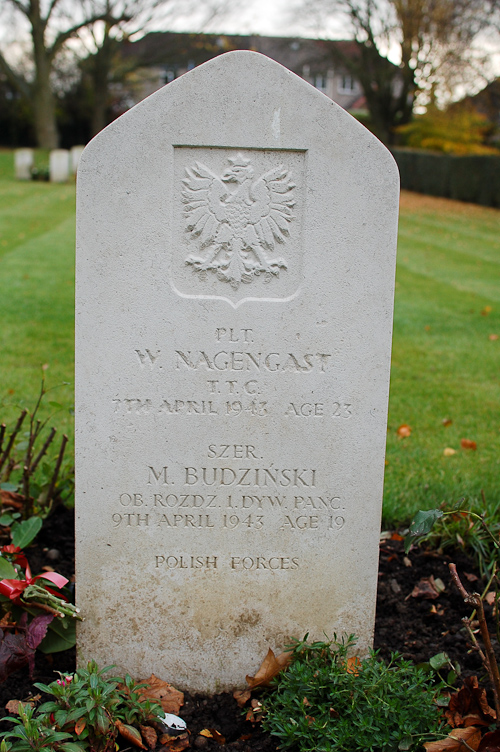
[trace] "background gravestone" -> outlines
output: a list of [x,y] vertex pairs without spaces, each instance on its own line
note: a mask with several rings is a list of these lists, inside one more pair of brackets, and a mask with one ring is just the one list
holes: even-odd
[[49,166],[50,182],[65,182],[69,179],[70,161],[70,153],[68,150],[60,149],[55,149],[50,152],[49,161]]
[[76,176],[80,159],[85,147],[82,145],[72,146],[70,153],[71,173]]
[[84,151],[78,173],[77,286],[77,595],[85,620],[79,630],[79,661],[93,658],[142,678],[153,672],[185,689],[210,692],[239,685],[258,668],[269,647],[278,652],[294,637],[357,633],[362,651],[371,645],[374,618],[388,395],[399,176],[391,154],[365,129],[327,97],[270,59],[252,52],[233,52],[210,61],[160,90],[101,132]]
[[31,180],[32,177],[31,172],[34,162],[34,151],[31,149],[18,149],[14,151],[15,167],[15,175],[16,179],[25,180]]

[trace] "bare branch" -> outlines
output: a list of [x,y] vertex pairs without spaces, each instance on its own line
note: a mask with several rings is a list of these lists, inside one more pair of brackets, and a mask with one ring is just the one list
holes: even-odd
[[14,71],[12,67],[8,63],[0,51],[0,71],[2,71],[11,85],[25,97],[30,98],[31,90],[29,85],[25,79]]

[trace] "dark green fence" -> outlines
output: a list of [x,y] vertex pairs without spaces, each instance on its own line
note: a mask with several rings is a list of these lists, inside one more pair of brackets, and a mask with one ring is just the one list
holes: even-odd
[[445,197],[493,207],[500,207],[500,156],[485,155],[481,156],[455,156],[408,149],[393,148],[392,152],[398,165],[401,178],[401,188],[429,195]]

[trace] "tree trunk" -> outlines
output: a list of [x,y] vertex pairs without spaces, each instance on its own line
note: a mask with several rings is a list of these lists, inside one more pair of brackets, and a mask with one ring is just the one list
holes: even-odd
[[38,75],[35,80],[34,97],[33,101],[35,121],[35,129],[38,146],[42,148],[53,149],[57,148],[59,144],[59,137],[56,124],[55,103],[54,96],[50,84],[50,74],[42,78]]
[[[31,16],[35,71],[36,71],[33,92],[33,102],[36,136],[39,147],[51,149],[57,148],[59,144],[59,138],[56,121],[56,105],[50,79],[52,64],[51,56],[46,47],[44,36],[45,32],[45,24],[38,13]],[[34,4],[38,7],[38,3]]]
[[106,22],[103,40],[92,59],[90,69],[90,76],[92,83],[93,94],[91,123],[92,133],[93,137],[104,128],[108,123],[109,91],[109,83],[112,69],[113,57],[116,50],[117,44],[116,40],[110,36],[111,25]]

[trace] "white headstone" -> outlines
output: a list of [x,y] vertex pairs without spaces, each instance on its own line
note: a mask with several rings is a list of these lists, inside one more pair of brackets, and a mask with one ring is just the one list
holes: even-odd
[[49,162],[50,180],[52,182],[65,182],[69,179],[70,159],[70,154],[68,150],[60,149],[55,149],[50,152]]
[[71,171],[74,176],[77,172],[80,159],[83,152],[86,146],[79,145],[72,147],[70,153]]
[[79,630],[79,660],[94,658],[143,678],[153,672],[187,690],[211,692],[244,684],[271,648],[278,652],[294,637],[356,633],[362,652],[371,645],[374,621],[388,394],[398,203],[398,171],[391,155],[376,138],[332,101],[280,65],[255,52],[231,52],[201,66],[149,97],[101,132],[85,150],[78,172],[77,309],[77,595],[85,620]]
[[15,175],[16,179],[25,180],[30,180],[32,176],[31,172],[34,162],[34,154],[33,149],[17,149],[14,154],[15,168]]

